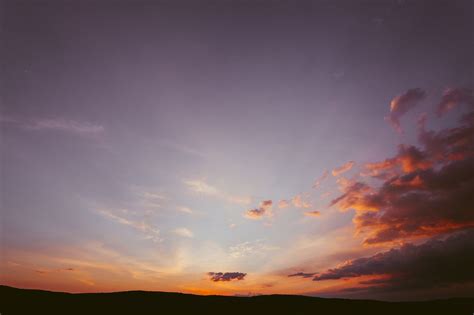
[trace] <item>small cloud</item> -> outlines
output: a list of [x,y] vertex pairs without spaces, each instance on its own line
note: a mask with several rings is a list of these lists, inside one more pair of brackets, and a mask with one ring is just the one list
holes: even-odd
[[265,200],[260,203],[260,207],[258,208],[247,210],[244,216],[249,219],[260,219],[264,216],[271,216],[272,204],[272,200]]
[[311,208],[311,204],[308,202],[303,200],[302,196],[300,195],[298,195],[293,198],[292,199],[292,203],[294,207],[299,208],[304,208],[306,209]]
[[244,280],[245,276],[247,275],[246,273],[236,272],[224,272],[226,273],[220,272],[208,272],[207,274],[210,278],[210,280],[214,282],[227,281],[231,281],[235,280],[237,281]]
[[164,195],[156,193],[148,192],[143,192],[141,196],[147,199],[156,200],[164,200],[167,198]]
[[173,231],[175,234],[181,236],[181,237],[192,238],[194,237],[194,234],[189,229],[182,227],[180,228],[178,228]]
[[315,210],[313,211],[309,211],[304,213],[305,216],[315,217],[319,217],[321,215],[320,211]]
[[280,200],[278,203],[278,208],[282,209],[285,208],[289,207],[290,204],[288,200]]
[[309,273],[299,272],[297,273],[288,275],[288,277],[296,277],[309,278],[313,278],[316,273]]
[[415,107],[419,102],[425,98],[425,92],[419,88],[409,90],[403,94],[397,96],[391,101],[390,106],[390,114],[385,118],[392,126],[397,132],[402,133],[402,129],[400,123],[400,118],[405,114],[411,109]]
[[333,176],[337,176],[341,174],[350,170],[355,164],[355,162],[353,161],[349,161],[341,166],[332,170],[332,174]]
[[326,169],[321,176],[317,179],[313,185],[313,188],[318,188],[324,180],[328,177],[329,173]]
[[255,209],[251,209],[246,211],[245,217],[251,219],[259,219],[265,215],[265,209],[261,208],[257,208]]

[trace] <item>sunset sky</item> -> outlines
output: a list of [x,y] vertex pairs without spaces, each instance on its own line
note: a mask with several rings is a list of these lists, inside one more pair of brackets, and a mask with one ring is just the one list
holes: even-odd
[[297,1],[272,0],[174,1],[46,1],[4,0],[1,4],[1,161],[0,283],[11,286],[73,292],[147,290],[226,295],[287,294],[396,300],[467,296],[474,293],[474,149],[473,2],[469,0]]

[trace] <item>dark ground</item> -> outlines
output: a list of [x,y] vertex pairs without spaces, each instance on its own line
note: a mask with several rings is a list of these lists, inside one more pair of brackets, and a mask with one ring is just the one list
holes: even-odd
[[474,315],[474,298],[465,298],[417,302],[385,302],[366,300],[331,299],[301,296],[275,295],[244,297],[203,296],[175,293],[136,291],[109,293],[77,294],[21,289],[4,286],[0,286],[0,315],[21,314],[222,314],[257,314],[261,315],[270,314],[379,314],[447,314],[452,315],[459,314]]

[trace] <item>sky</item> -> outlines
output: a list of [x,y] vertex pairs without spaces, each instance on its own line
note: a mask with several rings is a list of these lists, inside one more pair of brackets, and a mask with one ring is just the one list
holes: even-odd
[[146,290],[225,295],[301,294],[314,296],[400,300],[471,296],[474,291],[474,206],[472,195],[474,189],[473,2],[468,0],[328,1],[241,0],[211,1],[130,1],[2,0],[0,4],[2,74],[1,78],[0,280],[3,285],[71,292]]

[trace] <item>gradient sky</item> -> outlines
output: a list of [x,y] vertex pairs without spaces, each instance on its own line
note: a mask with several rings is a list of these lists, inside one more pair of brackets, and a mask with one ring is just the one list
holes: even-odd
[[474,290],[474,232],[474,204],[470,196],[474,188],[473,137],[473,2],[468,0],[440,1],[245,1],[45,1],[3,0],[0,5],[2,34],[1,113],[1,283],[13,286],[75,292],[92,292],[142,289],[208,294],[260,294],[283,293],[379,299],[412,299],[471,295]]

